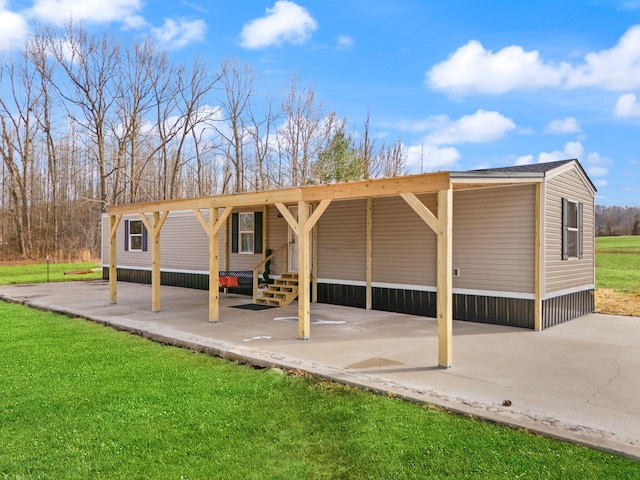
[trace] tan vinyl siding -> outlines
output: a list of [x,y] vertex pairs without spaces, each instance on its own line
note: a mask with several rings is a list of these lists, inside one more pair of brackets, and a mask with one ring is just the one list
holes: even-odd
[[365,241],[366,237],[366,200],[335,202],[330,205],[318,222],[318,278],[365,281],[366,255]]
[[[427,226],[405,201],[400,198],[379,198],[373,200],[372,282],[414,285],[431,286],[435,285],[436,279],[436,237],[432,230]],[[419,197],[432,212],[437,212],[437,202],[435,194]]]
[[[169,215],[160,233],[161,270],[175,270],[208,272],[208,237],[194,213],[190,211],[173,211]],[[125,215],[120,223],[116,236],[117,246],[117,264],[121,267],[139,267],[147,269],[151,268],[151,244],[149,239],[147,252],[124,251],[124,220],[139,220],[139,215]],[[268,248],[275,250],[287,242],[288,227],[284,218],[278,216],[276,207],[268,207],[267,230]],[[231,253],[229,244],[229,270],[252,270],[263,258],[263,254],[241,254]],[[103,215],[104,227],[102,231],[102,263],[106,266],[109,262],[109,246],[108,215]],[[219,247],[220,269],[225,270],[225,256],[227,229],[227,223],[219,230]],[[271,272],[278,275],[282,269],[282,256],[279,255],[272,264]],[[261,206],[254,209],[244,209],[240,211],[260,211]],[[208,211],[202,210],[203,215],[208,221]]]
[[[288,225],[286,221],[279,213],[276,207],[272,206],[269,206],[267,212],[267,240],[268,248],[275,252],[278,249],[284,244],[288,242]],[[278,275],[282,273],[283,267],[283,256],[286,255],[286,251],[275,256],[271,263],[270,270],[273,275]]]
[[534,293],[535,199],[535,185],[463,191],[458,191],[454,193],[453,238],[453,266],[460,269],[461,275],[453,278],[453,288],[525,293]]
[[[229,266],[228,270],[233,271],[252,271],[255,266],[261,262],[264,257],[262,253],[253,254],[247,253],[232,253],[231,240],[231,234],[227,234],[227,228],[231,230],[231,215],[219,231],[220,238],[219,245],[220,271],[225,270],[225,249],[228,249]],[[238,213],[261,212],[263,207],[257,206],[255,207],[250,207],[234,209],[232,213]]]
[[[206,234],[194,214],[189,211],[174,211],[169,214],[160,233],[160,261],[161,269],[208,271],[208,242]],[[139,215],[124,215],[120,223],[116,234],[117,252],[117,265],[124,268],[133,267],[151,268],[151,239],[149,235],[147,251],[124,251],[124,220],[140,220]],[[104,215],[103,219],[104,225],[102,239],[103,265],[109,264],[109,241],[108,216]],[[151,221],[151,215],[147,214],[147,219]],[[209,212],[204,212],[207,219]]]
[[[574,167],[549,179],[546,184],[545,191],[545,294],[572,289],[595,283],[594,274],[594,197],[578,169]],[[562,198],[566,198],[570,201],[583,203],[583,250],[584,254],[582,259],[573,258],[566,260],[562,260]]]
[[[171,212],[168,217],[160,233],[160,269],[196,271],[209,271],[209,253],[208,236],[193,212]],[[151,250],[151,244],[149,243],[149,254]],[[208,211],[204,217],[208,219]]]

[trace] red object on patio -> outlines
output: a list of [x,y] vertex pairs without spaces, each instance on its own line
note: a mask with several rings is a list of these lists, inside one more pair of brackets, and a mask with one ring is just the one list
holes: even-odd
[[228,288],[229,287],[237,287],[239,286],[238,277],[236,276],[220,276],[219,279],[219,283],[220,287]]

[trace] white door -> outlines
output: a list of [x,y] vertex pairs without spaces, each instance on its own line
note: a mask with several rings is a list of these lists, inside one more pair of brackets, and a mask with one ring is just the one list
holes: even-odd
[[[298,239],[296,235],[290,227],[288,229],[288,263],[289,271],[294,273],[298,273]],[[289,206],[289,210],[293,217],[297,220],[297,214],[298,210],[297,206]]]

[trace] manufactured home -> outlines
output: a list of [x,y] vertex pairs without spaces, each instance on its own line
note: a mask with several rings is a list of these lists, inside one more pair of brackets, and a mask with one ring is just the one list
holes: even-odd
[[110,279],[110,302],[117,302],[117,281],[152,283],[152,310],[160,309],[160,284],[209,289],[209,320],[218,321],[219,292],[246,293],[249,302],[278,305],[299,301],[299,337],[309,339],[309,304],[318,302],[436,317],[439,323],[440,366],[450,366],[451,319],[507,325],[539,330],[594,311],[594,202],[596,190],[577,159],[538,164],[457,172],[443,172],[288,189],[113,206],[103,218],[103,276]]

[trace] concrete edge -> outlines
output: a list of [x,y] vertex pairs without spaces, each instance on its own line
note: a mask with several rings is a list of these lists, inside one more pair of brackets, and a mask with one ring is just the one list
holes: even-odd
[[187,349],[237,363],[265,369],[271,368],[293,373],[300,371],[352,387],[366,390],[379,395],[392,396],[417,404],[435,407],[450,413],[484,421],[527,433],[566,442],[634,460],[640,460],[640,456],[625,449],[626,444],[617,439],[613,433],[591,429],[580,425],[562,423],[552,418],[541,418],[524,411],[519,411],[471,401],[461,398],[453,398],[435,391],[422,388],[412,388],[406,385],[357,372],[305,361],[282,355],[278,355],[209,338],[186,334],[191,339],[185,338],[185,332],[175,331],[177,336],[170,336],[125,323],[112,318],[96,316],[92,317],[68,308],[42,305],[22,297],[0,294],[0,301],[22,305],[39,310],[85,320],[106,326],[118,331],[127,332],[161,344]]

